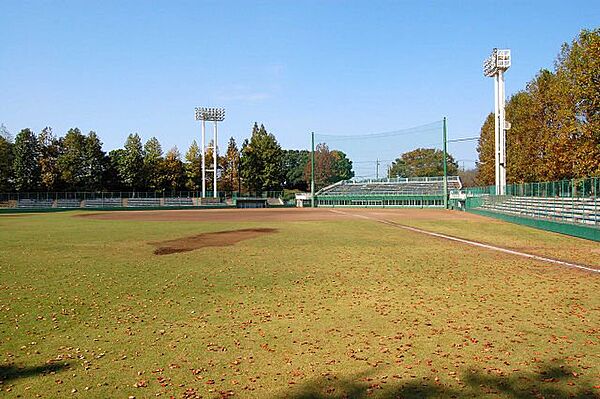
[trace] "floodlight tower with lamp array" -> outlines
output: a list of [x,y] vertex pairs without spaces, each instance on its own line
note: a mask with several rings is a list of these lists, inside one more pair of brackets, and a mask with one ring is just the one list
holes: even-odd
[[496,195],[506,195],[506,130],[510,129],[510,124],[505,121],[505,88],[504,73],[511,65],[511,53],[509,49],[500,49],[494,48],[491,55],[484,61],[483,70],[485,77],[494,77],[495,109],[495,173]]
[[[195,119],[202,122],[201,144],[202,150],[202,198],[206,198],[206,172],[213,172],[213,197],[217,198],[218,194],[217,189],[217,179],[218,139],[218,130],[217,123],[223,121],[225,116],[225,109],[219,108],[195,107]],[[205,121],[214,121],[214,130],[213,147],[206,146],[205,139]],[[207,170],[205,161],[206,151],[208,148],[212,148],[213,152],[213,170]]]

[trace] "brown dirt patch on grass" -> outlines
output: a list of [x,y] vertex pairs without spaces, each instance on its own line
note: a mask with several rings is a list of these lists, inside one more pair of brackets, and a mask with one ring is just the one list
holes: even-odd
[[230,246],[242,241],[254,238],[261,235],[274,233],[279,230],[272,228],[250,228],[237,230],[206,233],[191,236],[158,242],[149,243],[157,247],[153,253],[157,255],[166,255],[176,253],[192,251],[204,247],[213,247]]

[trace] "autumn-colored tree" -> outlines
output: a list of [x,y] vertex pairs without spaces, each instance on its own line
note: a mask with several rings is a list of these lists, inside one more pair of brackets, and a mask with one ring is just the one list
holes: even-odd
[[229,141],[226,153],[224,157],[220,157],[221,168],[220,185],[220,189],[223,191],[227,191],[231,192],[239,190],[239,180],[240,154],[235,140],[232,136]]
[[507,156],[511,161],[507,163],[507,179],[508,183],[518,183],[530,181],[536,177],[540,162],[539,142],[542,131],[542,127],[535,113],[537,108],[534,105],[535,98],[528,91],[521,91],[512,96],[506,107],[506,116],[513,127],[507,133]]
[[477,186],[477,169],[473,168],[475,169],[461,169],[458,171],[458,175],[460,178],[463,187],[473,187]]
[[58,138],[54,134],[51,127],[45,127],[38,135],[38,144],[40,151],[39,161],[41,178],[41,188],[47,191],[54,191],[59,189],[60,171],[58,164],[58,158],[61,152],[61,144]]
[[12,138],[8,130],[4,125],[0,125],[0,192],[7,192],[13,190],[13,163],[14,159]]
[[[542,69],[527,85],[526,89],[513,95],[506,104],[506,116],[512,127],[507,132],[507,181],[511,183],[555,180],[600,175],[600,78],[600,28],[592,31],[585,30],[569,44],[565,44],[557,58],[554,72]],[[478,181],[483,184],[494,184],[494,116],[490,114],[482,126],[479,144]]]
[[179,150],[175,146],[167,152],[163,161],[162,171],[163,175],[162,182],[163,180],[163,188],[168,191],[173,191],[181,189],[184,185],[185,177],[184,167]]
[[600,175],[600,28],[591,31],[583,30],[576,39],[569,44],[564,44],[556,63],[556,74],[561,90],[560,94],[565,100],[561,105],[559,116],[563,124],[562,128],[563,132],[562,136],[570,141],[571,145],[570,161],[573,166],[571,177],[578,177]]
[[[333,165],[334,159],[326,143],[318,143],[314,150],[314,178],[315,190],[318,190],[330,184],[331,178],[333,174]],[[304,172],[304,178],[307,182],[311,182],[312,173],[313,171],[311,161],[306,164]]]
[[480,131],[480,135],[478,142],[477,150],[479,154],[479,159],[477,163],[477,183],[481,185],[492,185],[495,181],[495,139],[494,135],[495,127],[494,114],[490,113],[485,120]]
[[[344,152],[337,150],[330,150],[326,143],[319,143],[315,148],[314,155],[315,165],[314,169],[315,181],[315,189],[317,190],[334,183],[343,180],[347,180],[355,176],[352,170],[352,161],[349,160]],[[304,170],[304,180],[310,184],[312,168],[310,161],[306,163]]]

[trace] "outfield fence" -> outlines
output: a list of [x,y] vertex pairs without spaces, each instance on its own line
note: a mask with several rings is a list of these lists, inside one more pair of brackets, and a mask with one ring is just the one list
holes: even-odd
[[136,208],[170,208],[230,206],[234,206],[237,198],[263,198],[268,199],[271,206],[281,203],[278,199],[282,197],[283,192],[279,191],[251,192],[219,192],[217,197],[208,197],[202,198],[200,191],[171,191],[167,192],[129,191],[97,192],[81,192],[34,192],[0,193],[0,209],[47,210],[86,208],[103,209]]

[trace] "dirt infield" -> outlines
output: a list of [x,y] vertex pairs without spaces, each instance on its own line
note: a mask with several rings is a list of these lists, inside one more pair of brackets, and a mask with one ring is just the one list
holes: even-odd
[[157,255],[166,255],[176,253],[192,251],[204,247],[220,247],[233,245],[241,241],[247,240],[261,235],[275,233],[278,229],[268,228],[256,228],[252,229],[244,229],[229,231],[223,231],[199,234],[194,236],[185,237],[178,239],[148,243],[157,247],[153,253]]
[[[274,223],[349,220],[369,220],[389,225],[405,225],[406,229],[416,228],[429,233],[442,233],[458,242],[462,238],[461,245],[472,245],[471,241],[482,248],[488,245],[500,248],[506,252],[512,251],[526,257],[544,257],[550,259],[555,263],[566,262],[596,269],[600,267],[596,243],[550,233],[538,235],[535,230],[529,230],[494,219],[469,213],[439,209],[325,208],[292,208],[272,209],[233,209],[133,211],[99,212],[76,215],[83,218],[107,220],[146,221],[221,222],[257,222]],[[184,238],[182,242],[164,243],[157,253],[163,254],[193,250],[196,245],[208,246],[229,245],[227,237],[216,235],[209,240],[205,237],[200,238],[194,237]],[[233,243],[246,239],[235,235],[231,237]],[[523,230],[516,237],[514,229]],[[211,239],[215,242],[207,244]]]
[[363,214],[372,217],[393,217],[396,221],[405,218],[415,219],[456,220],[470,220],[484,218],[479,216],[466,213],[439,209],[379,209],[345,208],[343,213],[334,212],[337,209],[319,208],[314,209],[308,208],[294,208],[272,209],[226,209],[204,210],[168,210],[134,211],[101,212],[77,215],[77,217],[105,220],[152,221],[174,221],[213,222],[217,221],[230,222],[279,222],[302,221],[347,220],[354,219],[350,214]]

